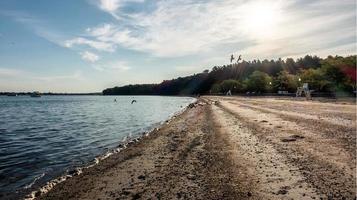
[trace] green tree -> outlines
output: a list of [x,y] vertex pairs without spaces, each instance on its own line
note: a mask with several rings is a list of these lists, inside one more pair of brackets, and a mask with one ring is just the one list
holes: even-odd
[[284,71],[280,71],[277,76],[274,80],[273,82],[273,86],[275,91],[282,90],[291,92],[295,92],[298,86],[298,77],[295,75],[291,74],[287,71],[283,70]]
[[322,61],[322,63],[321,70],[324,75],[325,79],[329,81],[331,84],[329,90],[335,92],[347,91],[350,90],[350,91],[354,89],[355,82],[355,78],[356,66],[355,56],[351,57],[346,57],[346,58],[338,56],[333,57],[329,56],[328,58]]
[[268,74],[260,71],[254,71],[245,82],[246,86],[246,89],[251,92],[266,92],[270,91],[271,87],[271,83],[272,79]]
[[216,84],[218,83],[214,84],[213,84],[210,91],[212,94],[217,94],[221,93],[221,89],[220,84]]
[[342,70],[342,66],[344,65],[343,60],[338,58],[338,57],[330,57],[328,58],[322,62],[322,66],[321,69],[325,77],[330,81],[336,84],[339,83],[343,82],[344,78],[345,78],[344,74]]
[[318,91],[328,91],[331,85],[331,83],[327,80],[325,78],[324,73],[320,70],[322,69],[308,69],[306,70],[301,70],[299,75],[302,83],[308,83],[310,89]]
[[284,65],[284,70],[286,70],[291,73],[295,73],[296,71],[296,64],[293,58],[287,58]]
[[242,84],[238,81],[233,79],[228,79],[230,80],[224,80],[220,85],[221,91],[224,93],[230,90],[231,90],[232,93],[238,93],[242,91],[243,89],[243,88]]

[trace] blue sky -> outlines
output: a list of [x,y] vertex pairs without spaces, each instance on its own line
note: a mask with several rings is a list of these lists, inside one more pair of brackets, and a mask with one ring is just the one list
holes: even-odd
[[163,80],[200,72],[213,66],[227,64],[230,53],[242,54],[243,59],[272,59],[302,56],[306,54],[315,54],[323,57],[329,55],[350,55],[356,53],[356,2],[352,0],[336,1],[332,0],[198,0],[38,0],[0,0],[0,91],[11,91],[94,92],[110,87],[132,83],[157,83]]

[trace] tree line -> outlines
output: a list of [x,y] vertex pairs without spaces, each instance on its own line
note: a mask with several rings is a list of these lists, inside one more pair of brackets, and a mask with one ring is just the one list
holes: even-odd
[[291,58],[274,60],[262,60],[244,61],[232,64],[220,66],[215,66],[210,70],[205,70],[201,73],[196,74],[184,77],[180,77],[170,80],[165,80],[158,84],[139,84],[110,88],[103,90],[103,95],[186,95],[209,94],[223,94],[230,90],[233,94],[242,93],[276,93],[279,91],[285,91],[293,93],[304,83],[308,83],[310,89],[315,92],[319,92],[331,94],[345,93],[352,94],[356,89],[356,55],[343,57],[341,56],[329,56],[323,59],[316,56],[305,55],[307,56],[295,60]]

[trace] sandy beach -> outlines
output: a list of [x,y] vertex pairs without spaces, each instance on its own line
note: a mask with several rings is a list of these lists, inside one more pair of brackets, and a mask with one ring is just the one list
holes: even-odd
[[328,102],[272,98],[220,97],[206,96],[201,98],[184,112],[164,125],[120,152],[111,156],[93,167],[83,170],[83,173],[58,184],[47,193],[40,195],[35,199],[178,199],[343,199],[356,199],[356,104],[352,102]]

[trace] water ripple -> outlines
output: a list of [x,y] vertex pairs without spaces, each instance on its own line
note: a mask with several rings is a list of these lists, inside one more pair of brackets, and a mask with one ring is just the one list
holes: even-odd
[[[29,188],[34,185],[43,183],[63,173],[70,168],[88,163],[96,157],[117,146],[125,137],[137,135],[149,130],[164,121],[194,100],[183,97],[156,97],[148,96],[134,97],[138,102],[132,106],[130,102],[134,98],[128,96],[116,97],[94,96],[44,96],[40,98],[20,97],[0,97],[0,194],[12,193],[23,188]],[[118,102],[112,102],[115,97]]]

